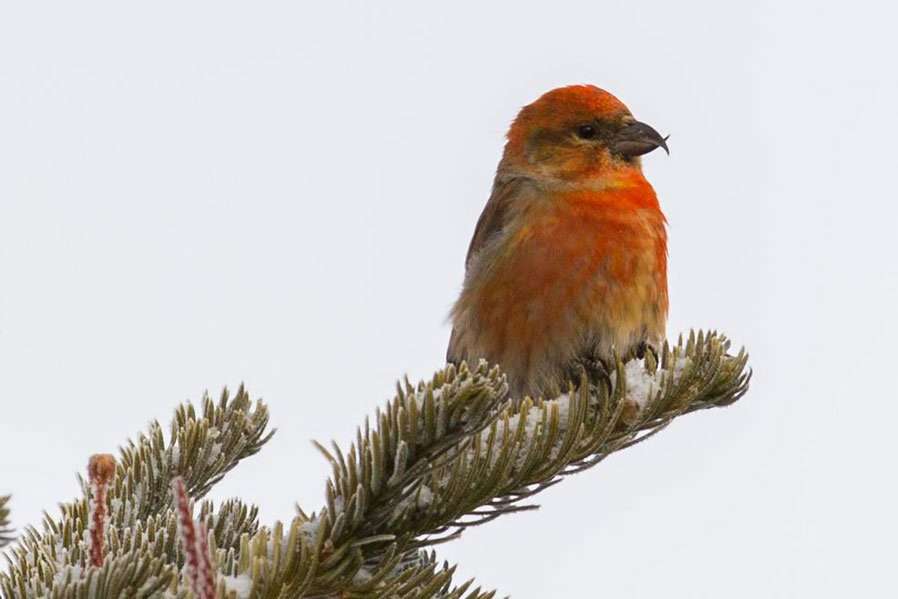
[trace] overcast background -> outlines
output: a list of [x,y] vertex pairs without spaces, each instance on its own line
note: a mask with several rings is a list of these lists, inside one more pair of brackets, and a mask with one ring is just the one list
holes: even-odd
[[236,495],[261,505],[263,522],[291,518],[295,500],[311,510],[320,507],[327,468],[308,440],[349,442],[354,427],[391,395],[396,377],[425,378],[441,365],[449,333],[445,318],[462,280],[466,246],[489,189],[507,125],[521,106],[557,85],[590,81],[617,94],[638,117],[671,136],[672,155],[652,154],[644,162],[670,222],[670,335],[696,327],[717,328],[750,350],[755,375],[750,393],[734,407],[685,416],[663,433],[544,493],[540,512],[509,516],[439,550],[461,573],[516,597],[893,597],[896,524],[894,348],[898,299],[895,172],[896,104],[894,10],[874,3],[757,3],[739,8],[719,2],[541,2],[491,3],[328,3],[149,5],[7,2],[0,9],[0,491],[12,493],[14,523],[19,529],[78,492],[74,477],[93,452],[113,451],[154,417],[166,422],[178,402],[242,382],[269,404],[278,433],[264,451],[236,469],[212,494],[216,499]]

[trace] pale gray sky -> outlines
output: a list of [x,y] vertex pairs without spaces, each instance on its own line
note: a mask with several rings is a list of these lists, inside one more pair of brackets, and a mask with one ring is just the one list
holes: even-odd
[[898,138],[895,9],[871,2],[762,2],[739,7],[720,2],[546,2],[154,4],[4,3],[0,15],[0,493],[12,492],[15,523],[20,528],[77,491],[74,477],[92,452],[113,451],[154,417],[166,422],[177,402],[242,382],[267,401],[279,432],[265,451],[234,471],[213,493],[216,498],[238,495],[261,505],[263,521],[291,518],[295,500],[312,510],[321,504],[327,466],[308,443],[311,438],[348,441],[355,426],[390,396],[396,377],[422,378],[441,366],[448,334],[445,318],[461,282],[466,245],[489,190],[506,126],[520,106],[557,85],[590,81],[619,95],[639,118],[670,134],[671,156],[654,153],[644,163],[670,221],[671,336],[690,327],[718,328],[751,350],[755,376],[751,392],[733,408],[686,416],[662,434],[541,495],[541,511],[506,517],[439,549],[466,576],[516,597],[831,597],[892,595],[896,532],[894,340],[898,331],[898,284],[894,139]]

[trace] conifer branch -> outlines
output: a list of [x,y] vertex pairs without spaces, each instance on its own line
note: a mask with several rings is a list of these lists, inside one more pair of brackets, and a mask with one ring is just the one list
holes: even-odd
[[[314,521],[340,561],[322,566],[352,569],[359,564],[378,565],[381,552],[402,554],[459,537],[466,528],[483,524],[503,515],[537,508],[524,502],[568,475],[590,468],[614,452],[647,439],[683,413],[733,403],[746,391],[750,375],[744,372],[748,355],[728,356],[729,342],[721,335],[697,333],[672,348],[665,345],[658,360],[651,354],[643,361],[619,362],[609,384],[588,385],[586,377],[567,394],[552,400],[505,401],[505,387],[498,372],[482,364],[472,374],[464,364],[457,371],[450,366],[427,384],[399,389],[396,397],[376,419],[376,428],[363,427],[345,455],[335,445],[333,452],[322,451],[332,464],[334,474],[326,487],[326,505]],[[455,400],[465,397],[463,405],[477,408],[473,418],[455,418]],[[459,440],[451,435],[454,430],[467,429]]]
[[14,532],[9,519],[10,514],[10,510],[8,506],[11,496],[7,495],[8,496],[0,496],[0,549],[12,542],[14,538],[13,535]]
[[107,512],[107,493],[108,485],[115,471],[116,466],[114,458],[108,454],[94,454],[88,464],[90,491],[89,502],[90,564],[93,568],[102,566],[105,554],[105,543]]
[[[641,360],[618,362],[604,381],[584,376],[564,394],[551,399],[509,398],[502,372],[486,365],[446,367],[425,383],[399,385],[395,398],[360,428],[348,449],[316,445],[333,467],[320,511],[307,513],[300,509],[291,522],[260,526],[256,508],[233,499],[218,506],[203,500],[196,520],[190,515],[189,500],[197,501],[239,461],[257,452],[271,436],[265,405],[251,402],[242,387],[232,399],[226,391],[217,403],[204,396],[201,411],[187,404],[178,408],[167,439],[158,423],[121,450],[118,466],[106,467],[104,530],[98,540],[87,533],[92,521],[89,486],[95,486],[100,471],[93,460],[83,498],[63,505],[60,519],[45,516],[42,531],[30,527],[8,553],[9,570],[0,574],[0,595],[12,599],[50,596],[62,598],[161,597],[400,598],[487,599],[495,596],[469,582],[453,584],[454,567],[439,563],[429,546],[452,540],[468,529],[510,514],[535,509],[534,496],[568,476],[595,466],[613,453],[650,438],[683,413],[731,404],[746,392],[750,376],[745,352],[729,355],[729,343],[722,335],[698,333]],[[7,498],[0,498],[0,543],[10,539]]]

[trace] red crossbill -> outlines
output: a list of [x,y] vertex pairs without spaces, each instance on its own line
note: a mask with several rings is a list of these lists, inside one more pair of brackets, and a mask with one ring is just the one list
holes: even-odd
[[664,338],[668,307],[666,222],[653,189],[642,173],[640,156],[662,146],[667,152],[666,139],[651,127],[636,120],[624,104],[609,93],[590,84],[553,89],[520,111],[510,128],[489,199],[477,223],[467,254],[464,287],[450,314],[453,328],[446,359],[451,362],[486,360],[501,367],[507,375],[511,396],[538,395],[564,388],[581,364],[608,364],[613,355],[629,356],[656,345]]

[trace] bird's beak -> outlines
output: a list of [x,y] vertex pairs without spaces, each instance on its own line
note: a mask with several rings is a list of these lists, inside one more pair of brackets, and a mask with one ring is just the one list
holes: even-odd
[[666,143],[668,137],[662,137],[653,127],[638,121],[631,121],[618,131],[608,146],[612,152],[625,158],[630,158],[643,155],[650,152],[659,147],[663,148],[668,155],[670,153]]

